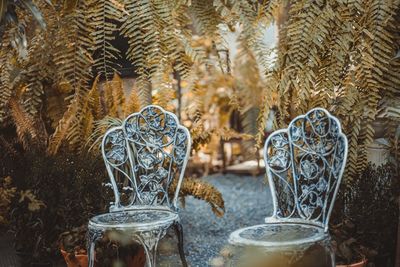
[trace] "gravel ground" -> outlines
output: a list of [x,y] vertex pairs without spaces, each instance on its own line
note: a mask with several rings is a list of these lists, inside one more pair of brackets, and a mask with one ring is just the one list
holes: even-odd
[[220,218],[214,215],[210,207],[206,202],[189,197],[186,201],[186,207],[180,213],[185,236],[185,250],[190,267],[201,267],[210,266],[210,260],[218,256],[222,247],[227,244],[228,237],[231,232],[241,227],[262,223],[265,217],[271,214],[272,210],[272,203],[269,190],[265,184],[263,176],[254,177],[250,176],[220,175],[208,176],[202,179],[208,182],[215,186],[222,194],[225,201],[225,205],[226,211],[224,217]]

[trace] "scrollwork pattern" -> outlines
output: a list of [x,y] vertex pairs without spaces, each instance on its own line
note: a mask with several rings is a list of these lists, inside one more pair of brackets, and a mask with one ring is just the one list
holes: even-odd
[[112,206],[111,210],[126,209],[135,204],[148,205],[167,205],[171,207],[175,201],[170,200],[168,194],[169,187],[174,179],[182,179],[188,158],[191,143],[189,131],[184,126],[180,125],[175,115],[155,105],[144,107],[140,112],[132,114],[125,119],[121,127],[114,128],[107,132],[103,140],[102,147],[104,159],[115,195],[115,201]]
[[315,227],[305,227],[301,225],[293,225],[295,224],[289,226],[285,225],[272,225],[266,224],[259,227],[254,227],[242,232],[241,237],[246,239],[266,241],[273,242],[283,242],[287,241],[300,240],[305,238],[309,238],[313,236],[317,236],[321,234],[319,228]]
[[316,108],[303,115],[296,118],[292,121],[287,129],[276,131],[267,139],[264,150],[264,157],[266,164],[267,172],[271,187],[274,203],[274,216],[278,218],[298,218],[315,221],[325,225],[327,224],[332,207],[343,172],[347,156],[347,140],[341,130],[339,121],[324,109]]

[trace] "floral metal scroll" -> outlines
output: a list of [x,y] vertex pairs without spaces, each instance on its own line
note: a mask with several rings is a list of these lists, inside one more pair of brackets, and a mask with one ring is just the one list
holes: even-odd
[[[173,114],[163,110],[160,106],[150,105],[126,118],[121,126],[110,129],[104,136],[102,146],[103,156],[111,182],[110,185],[114,191],[115,201],[111,206],[111,210],[127,209],[133,205],[167,205],[173,209],[176,204],[177,194],[181,182],[188,158],[191,144],[190,135],[188,129],[179,124],[177,117]],[[169,188],[174,179],[178,179],[176,193],[171,202],[168,193]]]
[[297,117],[292,121],[287,129],[277,131],[267,138],[264,150],[264,157],[273,198],[274,208],[274,213],[273,217],[285,219],[300,219],[313,221],[321,224],[326,227],[342,176],[347,156],[347,140],[341,129],[339,121],[322,108],[317,108],[310,111],[305,115]]

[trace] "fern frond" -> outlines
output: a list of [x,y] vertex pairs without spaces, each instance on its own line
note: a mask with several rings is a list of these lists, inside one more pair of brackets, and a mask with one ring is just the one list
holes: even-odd
[[[121,27],[121,33],[128,39],[129,47],[127,55],[136,68],[136,72],[139,76],[136,84],[139,89],[139,94],[141,101],[141,105],[147,105],[151,103],[151,88],[159,88],[165,83],[170,82],[168,76],[175,71],[179,73],[182,77],[186,77],[190,73],[192,62],[190,56],[186,54],[189,42],[187,42],[191,35],[188,29],[189,23],[189,19],[187,13],[187,6],[184,1],[157,1],[144,0],[126,3],[126,9],[129,14],[125,19]],[[178,26],[179,30],[175,30]]]
[[195,151],[198,151],[202,145],[208,144],[210,142],[211,138],[214,133],[214,131],[210,130],[206,130],[203,121],[199,120],[193,123],[190,128],[190,133],[192,138],[192,142],[193,142],[192,146]]
[[123,108],[124,112],[124,116],[127,116],[132,113],[140,111],[141,107],[139,99],[139,95],[138,95],[136,86],[134,84],[133,88],[130,89],[129,97],[128,97],[127,101],[125,101]]
[[13,88],[10,75],[12,67],[11,64],[12,53],[6,52],[8,48],[3,45],[0,54],[0,92],[1,90],[0,97],[0,124],[4,125],[9,115],[8,108],[8,104],[12,96],[13,92]]
[[84,146],[88,147],[88,151],[95,153],[99,153],[102,139],[107,130],[113,127],[116,127],[122,125],[122,120],[117,118],[109,117],[111,116],[106,116],[106,117],[102,119],[95,122],[94,123],[94,128],[92,133],[87,140],[87,142]]
[[89,103],[89,107],[95,120],[101,119],[104,115],[105,111],[102,106],[100,93],[99,90],[98,86],[98,82],[100,78],[99,74],[95,79],[93,83],[92,87],[88,93]]
[[117,117],[121,117],[122,108],[125,101],[125,97],[124,92],[122,80],[118,75],[119,74],[115,74],[113,80],[109,81],[106,81],[104,85],[104,101],[107,108],[106,114],[110,116]]
[[69,82],[75,91],[79,91],[81,87],[86,89],[91,79],[91,66],[93,62],[92,57],[93,43],[93,39],[90,33],[93,32],[92,25],[90,22],[90,12],[91,4],[90,0],[82,0],[78,2],[78,6],[70,13],[64,15],[60,21],[59,30],[64,33],[59,35],[55,41],[56,46],[55,50],[54,59],[58,67],[57,71],[59,76],[59,81],[65,80]]
[[194,0],[191,5],[189,9],[190,15],[193,17],[194,23],[193,23],[197,33],[200,35],[210,37],[217,42],[221,37],[219,31],[218,26],[221,22],[222,19],[219,14],[213,6],[213,0],[208,0],[204,1],[200,0]]
[[157,90],[156,91],[153,97],[153,104],[163,107],[168,110],[173,110],[173,106],[171,102],[175,99],[176,99],[176,92],[175,88],[171,85],[167,84],[168,85],[165,85],[161,88]]
[[[215,187],[208,183],[190,178],[187,178],[183,180],[180,190],[179,196],[183,198],[187,196],[192,196],[198,199],[203,200],[209,203],[213,211],[216,215],[220,217],[224,215],[225,211],[225,204],[222,195]],[[177,184],[175,180],[171,185],[169,189],[169,194],[174,194]]]
[[143,75],[146,71],[147,65],[146,61],[151,52],[153,52],[153,60],[160,61],[161,55],[158,48],[159,42],[157,39],[160,33],[159,22],[156,17],[155,11],[151,1],[146,0],[144,1],[129,1],[126,5],[126,9],[129,14],[125,19],[121,27],[121,32],[128,40],[130,46],[127,52],[128,58],[132,61],[136,68],[136,72],[140,75]]
[[38,135],[33,118],[32,118],[14,98],[12,98],[9,103],[13,120],[16,127],[16,130],[19,141],[22,143],[25,149],[30,149],[31,141],[36,139],[38,142]]
[[123,106],[125,102],[125,94],[123,85],[123,81],[120,76],[116,73],[115,73],[112,81],[114,89],[113,92],[113,103],[114,109],[116,109],[118,113],[118,116],[121,117],[123,116]]
[[72,124],[70,125],[67,133],[66,133],[64,142],[67,142],[70,150],[80,153],[84,151],[85,146],[84,146],[87,140],[90,136],[94,128],[94,117],[91,108],[90,109],[91,104],[91,100],[88,93],[87,95],[83,95],[81,99],[78,99],[77,112],[72,120]]
[[[40,117],[39,113],[43,105],[44,86],[43,83],[50,83],[53,81],[53,77],[55,67],[52,61],[52,57],[48,54],[52,48],[50,43],[46,42],[46,38],[51,38],[54,30],[53,24],[50,24],[46,31],[41,31],[30,40],[28,47],[28,56],[23,64],[23,69],[21,72],[22,80],[26,85],[26,89],[21,96],[23,100],[25,110],[30,113],[34,117]],[[43,12],[47,15],[45,8]],[[48,22],[51,22],[50,17]]]
[[[50,121],[50,125],[52,129],[56,129],[59,125],[59,121],[63,118],[64,114],[67,110],[70,103],[71,96],[68,97],[69,90],[65,91],[59,87],[54,88],[50,87],[51,88],[46,88],[45,92],[44,105],[46,114],[46,118]],[[72,87],[67,83],[63,85],[67,88],[71,88]]]
[[138,89],[138,94],[139,98],[140,106],[144,106],[149,105],[152,103],[152,85],[147,74],[143,74],[136,79],[136,83],[135,84]]
[[91,72],[93,40],[90,34],[93,30],[90,21],[90,9],[93,3],[89,0],[82,0],[77,3],[77,7],[69,13],[63,15],[59,27],[65,34],[58,37],[55,41],[55,51],[54,59],[58,67],[57,71],[59,75],[58,80],[60,82],[66,83],[71,85],[74,95],[69,99],[72,99],[67,109],[50,139],[48,150],[49,154],[55,154],[66,140],[71,148],[82,148],[81,144],[85,142],[84,135],[92,120],[89,114],[89,107],[90,103],[88,95]]
[[234,94],[234,99],[233,101],[237,103],[237,106],[242,113],[242,114],[254,107],[259,108],[261,105],[261,100],[259,96],[263,93],[264,82],[261,75],[256,58],[253,54],[249,49],[245,47],[241,47],[241,50],[237,56],[234,66],[233,71],[233,75],[235,79]]
[[115,34],[117,31],[117,24],[120,20],[122,16],[121,5],[118,1],[99,0],[94,2],[94,5],[90,7],[92,28],[95,30],[89,34],[93,37],[93,49],[96,55],[93,64],[93,68],[102,76],[108,80],[112,78],[112,76],[120,66],[117,61],[120,56],[120,51],[112,45],[111,41],[115,39]]
[[53,155],[57,153],[59,149],[62,145],[68,135],[70,128],[76,121],[76,117],[78,113],[78,101],[77,99],[73,99],[68,107],[67,111],[63,114],[63,117],[59,120],[58,125],[51,137],[47,151],[48,153]]
[[248,140],[252,140],[253,139],[253,135],[244,133],[239,133],[232,129],[225,127],[224,127],[220,129],[217,129],[215,133],[219,136],[224,140],[229,140],[237,138],[240,138],[246,141]]

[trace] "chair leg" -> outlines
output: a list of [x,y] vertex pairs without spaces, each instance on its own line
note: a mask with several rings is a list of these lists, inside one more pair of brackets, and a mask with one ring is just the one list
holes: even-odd
[[333,247],[331,243],[329,243],[328,251],[329,255],[329,259],[328,260],[330,265],[327,266],[330,266],[334,267],[336,266],[336,262],[335,249],[334,251]]
[[88,267],[93,267],[95,262],[95,246],[97,241],[102,237],[103,233],[102,231],[98,230],[94,230],[89,228],[87,235],[87,243],[88,263]]
[[93,241],[92,240],[89,244],[88,255],[89,267],[93,267],[94,266],[95,256],[95,242]]
[[143,231],[133,234],[133,239],[136,241],[140,242],[140,243],[143,247],[145,251],[146,257],[146,266],[149,267],[155,267],[156,265],[157,251],[159,241],[164,235],[165,237],[166,229],[160,228],[159,229],[155,229],[147,231]]
[[143,243],[143,248],[145,249],[146,259],[146,266],[149,267],[156,267],[157,249],[158,243],[158,239],[155,244],[150,246],[147,244]]
[[177,236],[178,238],[178,246],[180,257],[183,267],[188,267],[188,266],[185,255],[184,251],[183,242],[183,230],[182,226],[180,222],[175,222],[174,224],[174,228]]

